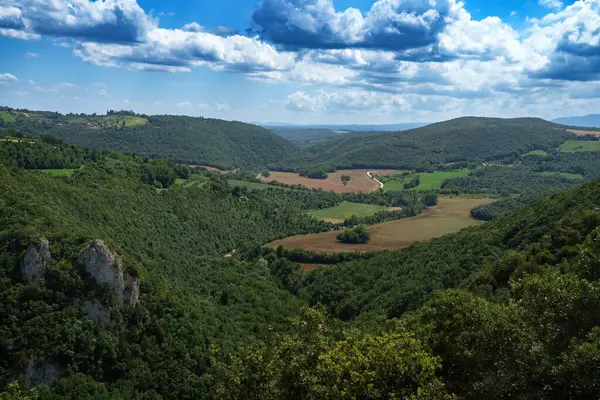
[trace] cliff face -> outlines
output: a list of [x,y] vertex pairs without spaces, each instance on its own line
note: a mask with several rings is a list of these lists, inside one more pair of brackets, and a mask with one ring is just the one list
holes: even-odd
[[41,238],[39,244],[30,244],[21,263],[20,271],[22,276],[26,281],[37,277],[42,277],[51,260],[51,255],[49,249],[49,243],[47,239]]
[[117,254],[113,252],[100,240],[96,240],[80,251],[76,262],[80,266],[95,279],[96,283],[106,289],[115,293],[122,303],[133,305],[139,300],[139,280],[135,277],[129,274],[123,272],[121,259]]

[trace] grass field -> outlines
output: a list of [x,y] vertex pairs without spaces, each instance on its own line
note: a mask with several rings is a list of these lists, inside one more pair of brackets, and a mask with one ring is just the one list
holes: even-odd
[[524,156],[534,156],[547,157],[548,155],[549,154],[545,151],[541,150],[535,150],[528,153],[524,154]]
[[359,217],[371,216],[380,211],[390,210],[390,208],[382,206],[348,202],[343,202],[338,206],[320,210],[310,211],[309,214],[318,219],[336,223],[342,222],[353,215],[357,215]]
[[456,232],[464,228],[483,223],[470,218],[470,211],[473,207],[490,203],[491,199],[440,198],[437,206],[433,207],[427,212],[415,217],[379,224],[367,227],[372,236],[371,240],[368,244],[356,245],[346,244],[338,242],[336,238],[339,231],[332,231],[323,233],[290,237],[267,244],[267,247],[275,248],[280,245],[289,249],[300,248],[312,251],[331,253],[350,252],[358,251],[362,252],[388,250],[396,250],[407,247],[418,241],[425,241],[448,234]]
[[54,176],[71,176],[76,169],[41,169],[39,170],[34,170],[50,174]]
[[15,119],[9,112],[5,111],[0,111],[0,119],[4,121],[4,122],[8,122],[11,123],[16,121]]
[[243,181],[235,180],[228,180],[229,187],[230,186],[235,187],[233,186],[245,187],[249,190],[265,190],[271,188],[283,190],[292,190],[288,188],[278,187],[272,186],[265,183],[260,183]]
[[[402,172],[398,170],[380,170],[361,169],[357,170],[340,170],[333,173],[329,173],[327,179],[311,179],[303,177],[296,173],[280,172],[271,172],[269,177],[261,177],[262,181],[269,182],[274,180],[281,183],[290,184],[300,184],[310,188],[320,188],[326,191],[333,191],[337,193],[360,192],[368,193],[376,191],[380,188],[379,184],[367,176],[367,172],[373,172],[374,175],[389,175]],[[341,175],[348,175],[352,178],[345,187],[341,181]]]
[[561,177],[574,180],[582,180],[585,178],[580,174],[560,173],[547,171],[545,172],[541,172],[540,174],[547,176],[555,176],[557,175]]
[[560,146],[560,152],[583,152],[596,151],[600,151],[600,141],[567,141]]
[[[446,172],[446,171],[430,173],[424,173],[418,174],[420,177],[420,185],[413,189],[418,190],[423,190],[440,189],[444,180],[454,178],[467,176],[472,170],[464,169],[463,170],[451,171]],[[404,190],[404,183],[414,177],[414,175],[409,175],[401,182],[390,182],[384,184],[384,190],[397,191]]]
[[118,125],[123,125],[124,122],[126,126],[133,126],[144,125],[148,123],[148,120],[145,118],[134,116],[108,116],[103,118],[104,120],[109,121]]

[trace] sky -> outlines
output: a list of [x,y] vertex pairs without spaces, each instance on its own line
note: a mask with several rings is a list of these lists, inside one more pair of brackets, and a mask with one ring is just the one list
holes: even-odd
[[375,124],[439,121],[462,116],[539,117],[549,119],[600,111],[600,0],[561,1],[557,0],[287,0],[0,0],[0,105],[66,113],[104,113],[109,109],[124,109],[149,114],[178,114],[257,122],[281,122],[301,124]]

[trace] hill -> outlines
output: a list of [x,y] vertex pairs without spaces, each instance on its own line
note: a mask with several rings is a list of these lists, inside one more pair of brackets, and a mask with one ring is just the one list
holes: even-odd
[[565,117],[553,119],[552,122],[569,126],[582,127],[593,127],[600,128],[600,114],[589,114],[591,115],[581,116]]
[[[261,243],[289,235],[326,230],[331,226],[308,216],[304,211],[332,207],[343,200],[385,205],[385,199],[398,200],[393,193],[345,195],[306,190],[251,190],[228,186],[228,177],[212,172],[198,174],[168,162],[114,152],[81,150],[50,137],[31,138],[9,131],[11,138],[0,141],[0,390],[2,398],[76,399],[87,398],[309,399],[370,398],[476,399],[487,398],[598,398],[597,372],[600,365],[600,181],[544,198],[483,225],[397,251],[379,253],[330,255],[262,248]],[[295,260],[336,265],[304,274]],[[56,176],[29,169],[78,167],[70,176]],[[187,183],[158,180],[175,173]]]
[[278,129],[282,128],[297,129],[315,129],[336,130],[360,132],[375,132],[396,131],[400,131],[418,128],[429,124],[427,123],[418,122],[410,123],[364,125],[356,124],[345,125],[327,124],[311,124],[307,125],[297,124],[283,124],[274,122],[272,123],[258,124],[268,129]]
[[481,118],[468,117],[432,124],[421,128],[400,132],[384,133],[369,135],[351,135],[320,142],[308,148],[305,155],[284,164],[277,164],[282,169],[291,166],[302,168],[308,165],[323,165],[338,168],[382,168],[427,170],[448,163],[510,159],[534,150],[543,150],[557,147],[566,140],[575,137],[573,133],[566,131],[562,126],[539,119],[527,118],[513,119]]
[[64,115],[53,113],[3,108],[4,112],[16,121],[5,124],[22,130],[27,133],[54,135],[78,146],[102,148],[168,159],[175,162],[213,166],[224,169],[245,168],[259,168],[302,154],[294,144],[261,127],[240,122],[181,116],[153,116],[139,115],[132,112],[110,112],[107,116],[84,115]]

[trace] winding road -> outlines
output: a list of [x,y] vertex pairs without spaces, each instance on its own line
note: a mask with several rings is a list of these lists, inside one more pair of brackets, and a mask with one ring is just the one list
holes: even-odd
[[379,184],[381,189],[385,188],[384,187],[384,184],[380,181],[372,176],[373,173],[377,171],[369,171],[371,172],[367,172],[367,174],[369,177],[371,179],[375,181]]

